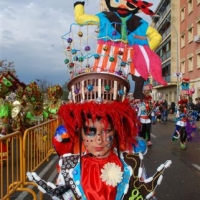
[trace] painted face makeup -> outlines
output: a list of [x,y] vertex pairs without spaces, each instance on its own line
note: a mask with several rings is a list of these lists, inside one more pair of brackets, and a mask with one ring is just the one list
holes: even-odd
[[89,119],[82,130],[82,136],[84,145],[87,151],[93,155],[94,156],[101,158],[107,157],[113,145],[114,137],[114,132],[110,125],[109,125],[105,128],[104,124],[101,121],[97,120],[93,123],[91,119]]

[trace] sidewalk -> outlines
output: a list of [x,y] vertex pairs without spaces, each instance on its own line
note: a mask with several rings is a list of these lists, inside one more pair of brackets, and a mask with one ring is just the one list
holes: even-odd
[[[168,114],[168,121],[174,122],[175,124],[175,114]],[[200,121],[196,121],[196,126],[199,131],[200,129]]]

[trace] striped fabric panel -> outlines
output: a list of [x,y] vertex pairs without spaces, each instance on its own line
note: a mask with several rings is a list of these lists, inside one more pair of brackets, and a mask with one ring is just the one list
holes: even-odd
[[[103,71],[107,71],[113,73],[120,70],[120,65],[122,61],[127,62],[130,58],[132,61],[128,63],[125,67],[121,67],[121,69],[127,76],[129,73],[134,74],[135,72],[133,60],[133,56],[134,52],[133,48],[129,47],[129,48],[118,46],[120,45],[115,46],[106,44],[103,44],[101,43],[97,45],[97,54],[101,55],[99,59],[95,59],[93,70],[98,72]],[[120,57],[118,53],[120,51],[124,52],[123,53],[123,55],[122,55],[120,60],[119,56]],[[106,45],[107,47],[107,51],[103,50],[103,47]],[[110,57],[114,57],[114,61],[109,61]]]

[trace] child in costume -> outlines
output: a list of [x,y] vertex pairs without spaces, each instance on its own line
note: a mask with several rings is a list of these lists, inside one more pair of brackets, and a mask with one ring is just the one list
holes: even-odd
[[[150,199],[154,197],[156,188],[161,183],[164,170],[171,165],[170,159],[156,169],[155,174],[149,177],[146,172],[143,161],[143,156],[146,152],[142,143],[138,142],[138,133],[139,121],[134,109],[131,106],[129,100],[125,100],[130,88],[129,82],[122,77],[115,73],[116,61],[111,65],[104,60],[103,62],[99,60],[100,56],[112,62],[116,59],[109,56],[100,55],[101,53],[97,51],[96,58],[97,59],[93,66],[94,71],[83,74],[79,74],[68,83],[68,88],[70,92],[71,102],[61,106],[58,112],[58,116],[63,122],[65,138],[58,134],[55,135],[62,143],[60,148],[59,143],[54,142],[55,148],[59,153],[59,174],[56,184],[43,181],[35,172],[27,172],[28,179],[37,183],[41,191],[50,195],[55,200],[60,199],[107,200]],[[102,50],[101,46],[106,45],[104,49],[109,55],[110,49],[116,41],[116,48],[121,43],[122,51],[118,47],[113,51],[119,52],[119,56],[124,57],[123,65],[128,63],[128,54],[134,53],[132,48],[130,51],[124,47],[130,43],[130,46],[135,45],[129,41],[126,31],[131,27],[131,34],[141,25],[138,17],[133,17],[140,8],[150,12],[148,5],[144,8],[138,1],[133,1],[141,8],[136,7],[127,1],[118,1],[126,5],[127,3],[129,7],[119,12],[114,12],[109,6],[111,1],[106,0],[107,6],[111,12],[101,13],[97,16],[85,15],[84,10],[84,2],[79,2],[75,3],[75,15],[77,23],[81,25],[94,24],[99,23],[100,28],[97,49]],[[67,50],[72,53],[72,57],[66,60],[72,70],[74,66],[73,54],[76,54],[76,60],[81,61],[83,57],[78,57],[76,50],[72,43],[73,37],[66,40],[71,44]],[[117,37],[115,42],[101,40],[104,36],[106,28],[104,21],[105,19],[110,31]],[[148,35],[158,35],[156,45],[160,40],[160,35],[155,32],[144,22],[141,30],[147,31]],[[133,39],[140,40],[142,44],[147,44],[147,39],[144,35],[138,35],[137,33],[128,35]],[[109,22],[109,15],[113,15],[116,23]],[[130,18],[132,23],[136,19],[136,27],[128,23]],[[142,87],[137,89],[138,93],[142,94]],[[137,43],[135,49],[140,49]],[[63,144],[65,140],[70,145]],[[126,23],[129,27],[123,28]],[[137,150],[139,145],[141,145],[141,149]],[[83,36],[79,31],[78,35]],[[114,10],[118,11],[118,6]],[[64,147],[67,151],[62,151]],[[117,41],[120,37],[119,44]],[[127,15],[123,15],[126,11]],[[73,147],[78,150],[76,152]]]
[[[75,143],[79,142],[80,151],[79,154],[71,154],[70,152],[61,156],[59,161],[60,171],[56,185],[44,181],[34,173],[27,173],[30,180],[34,181],[38,184],[41,191],[46,192],[55,198],[52,199],[99,199],[100,196],[102,200],[125,199],[129,199],[132,197],[136,197],[140,199],[149,199],[154,195],[156,187],[160,184],[164,170],[171,164],[171,161],[167,161],[158,168],[156,172],[152,177],[148,177],[145,171],[143,163],[143,156],[141,152],[137,154],[133,153],[133,144],[136,144],[137,126],[137,117],[134,111],[128,102],[122,102],[100,103],[93,101],[82,103],[72,103],[61,106],[58,114],[62,119],[67,130],[70,136],[70,140]],[[82,153],[82,143],[86,150]]]

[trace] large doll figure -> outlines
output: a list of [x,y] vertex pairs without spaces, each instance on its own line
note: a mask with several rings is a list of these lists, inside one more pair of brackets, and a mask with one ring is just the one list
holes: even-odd
[[167,83],[162,78],[162,74],[161,61],[157,54],[153,51],[158,47],[161,41],[161,35],[143,19],[136,15],[140,10],[149,16],[155,14],[148,8],[152,5],[151,3],[135,0],[120,0],[116,1],[112,0],[104,0],[109,11],[99,13],[95,15],[89,15],[84,13],[84,2],[75,2],[75,15],[76,21],[79,25],[92,24],[99,24],[99,29],[97,51],[97,55],[95,55],[95,60],[93,70],[98,72],[103,71],[115,72],[123,68],[124,74],[131,74],[135,84],[134,98],[139,99],[144,98],[144,94],[142,92],[144,82],[150,74],[155,81],[165,85]]

